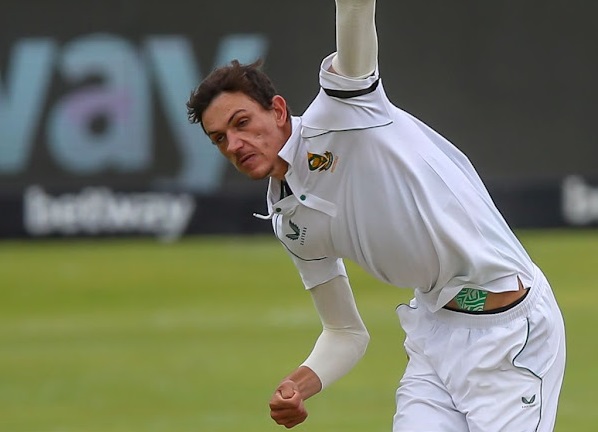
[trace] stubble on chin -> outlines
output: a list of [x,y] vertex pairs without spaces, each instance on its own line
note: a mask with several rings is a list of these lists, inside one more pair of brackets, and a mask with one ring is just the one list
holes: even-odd
[[246,173],[247,176],[251,179],[256,181],[265,179],[271,177],[272,170],[270,170],[266,172],[265,173],[261,171],[255,171],[250,173]]
[[236,165],[237,170],[252,180],[262,180],[270,177],[273,171],[273,167],[269,167],[267,170],[261,167],[251,170],[245,170],[241,169]]

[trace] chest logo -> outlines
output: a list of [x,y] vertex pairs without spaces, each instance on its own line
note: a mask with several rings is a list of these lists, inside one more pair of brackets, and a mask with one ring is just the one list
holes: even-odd
[[298,239],[300,235],[300,228],[290,220],[289,221],[289,225],[290,227],[293,231],[294,232],[290,234],[286,234],[286,237],[293,241]]
[[310,171],[325,171],[330,170],[332,173],[338,160],[331,152],[327,151],[323,155],[307,152],[308,159],[308,165]]
[[285,235],[287,238],[293,241],[300,240],[300,244],[304,246],[307,230],[306,226],[301,229],[301,228],[290,220],[289,221],[289,226],[293,232]]

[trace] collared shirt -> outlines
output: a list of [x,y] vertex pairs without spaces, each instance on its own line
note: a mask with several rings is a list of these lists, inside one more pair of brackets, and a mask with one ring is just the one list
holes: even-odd
[[453,145],[422,122],[392,104],[387,98],[377,70],[370,78],[355,80],[328,72],[332,55],[323,60],[320,72],[321,90],[302,117],[292,117],[292,134],[278,155],[290,165],[284,178],[294,193],[280,200],[280,180],[270,179],[267,201],[274,231],[293,259],[306,288],[311,288],[345,273],[343,258],[354,261],[380,280],[396,286],[414,288],[429,309],[436,312],[465,287],[497,292],[517,290],[517,275],[527,287],[531,284],[533,272],[532,261],[495,206],[485,187],[468,159]]

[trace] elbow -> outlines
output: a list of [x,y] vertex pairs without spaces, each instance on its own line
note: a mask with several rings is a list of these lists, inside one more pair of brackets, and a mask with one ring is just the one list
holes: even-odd
[[366,351],[369,344],[370,338],[368,331],[364,328],[363,330],[355,334],[355,342],[354,340],[356,350],[360,358],[364,355]]

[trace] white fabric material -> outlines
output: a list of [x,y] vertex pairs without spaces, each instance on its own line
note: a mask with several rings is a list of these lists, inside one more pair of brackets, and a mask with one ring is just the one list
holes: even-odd
[[[432,311],[438,311],[464,287],[500,292],[518,290],[517,275],[527,287],[532,281],[533,262],[496,208],[478,175],[466,157],[448,141],[417,119],[390,103],[381,81],[373,92],[355,97],[345,98],[330,97],[322,89],[301,118],[293,117],[293,134],[278,154],[290,165],[285,177],[294,194],[280,201],[280,181],[271,178],[267,199],[275,233],[292,257],[306,288],[311,288],[344,273],[343,258],[351,259],[379,279],[395,286],[415,288],[422,304]],[[370,88],[378,78],[378,71],[364,80],[351,79],[329,72],[332,55],[322,61],[319,80],[322,88],[337,90],[358,90]],[[319,156],[326,162],[316,169],[310,165],[310,154]]]
[[553,431],[565,364],[565,335],[562,317],[549,285],[540,270],[536,268],[533,282],[526,298],[516,306],[506,312],[489,315],[473,315],[445,310],[433,314],[419,306],[419,299],[412,300],[410,304],[398,306],[397,312],[406,334],[405,345],[409,360],[404,376],[397,391],[397,410],[393,423],[393,432],[417,432],[440,431],[450,432]]
[[373,72],[377,64],[378,44],[375,22],[375,10],[376,4],[375,0],[336,0],[336,28],[337,54],[331,63],[336,73],[346,77],[365,78]]
[[316,343],[312,352],[302,365],[306,366],[316,373],[322,384],[322,388],[325,388],[348,372],[364,356],[369,340],[369,335],[356,307],[350,285],[346,277],[337,277],[312,289],[311,294],[323,326],[323,330]]

